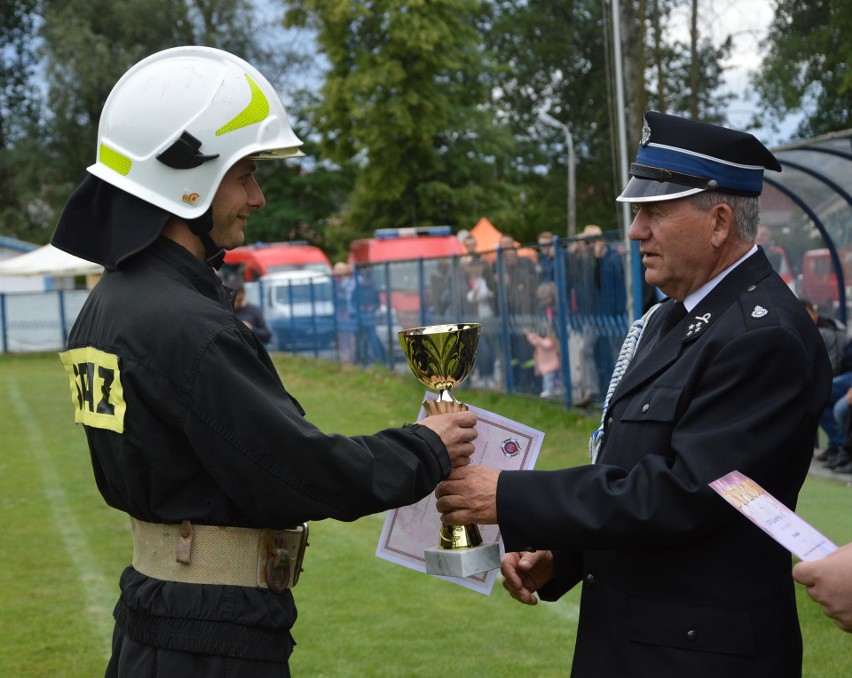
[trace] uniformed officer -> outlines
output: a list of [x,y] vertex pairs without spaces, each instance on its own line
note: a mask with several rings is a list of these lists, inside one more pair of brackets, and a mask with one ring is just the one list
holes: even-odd
[[809,466],[818,419],[830,389],[831,369],[821,337],[792,292],[772,268],[763,250],[754,244],[764,169],[781,171],[776,159],[753,135],[649,111],[630,181],[617,200],[633,203],[635,214],[628,236],[638,242],[647,281],[671,298],[634,325],[619,359],[605,403],[602,424],[590,446],[594,464],[557,471],[500,472],[483,467],[459,469],[437,487],[438,506],[447,524],[498,523],[508,552],[503,561],[504,587],[521,603],[555,600],[582,580],[580,618],[572,669],[573,676],[800,676],[802,646],[788,552],[717,496],[708,483],[732,471],[741,471],[793,509]]
[[97,159],[65,207],[52,241],[55,246],[106,266],[106,271],[82,308],[61,358],[69,377],[76,421],[84,425],[98,488],[108,504],[131,515],[134,541],[133,564],[122,573],[108,676],[285,676],[293,643],[289,632],[297,617],[291,588],[298,580],[307,532],[303,521],[333,518],[346,521],[420,500],[454,467],[468,463],[476,434],[472,412],[430,417],[417,424],[352,438],[323,433],[304,418],[304,410],[283,385],[261,341],[234,314],[231,298],[211,265],[221,260],[223,249],[241,245],[249,217],[265,203],[253,173],[258,159],[298,156],[300,143],[272,86],[254,67],[229,53],[202,47],[181,47],[154,54],[130,69],[115,86],[105,104],[99,126]]

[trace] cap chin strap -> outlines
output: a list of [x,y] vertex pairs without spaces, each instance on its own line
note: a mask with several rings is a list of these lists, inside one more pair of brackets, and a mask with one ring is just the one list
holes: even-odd
[[224,262],[225,250],[216,244],[211,237],[209,233],[213,226],[212,215],[212,206],[202,215],[194,219],[188,219],[186,222],[192,233],[199,237],[204,248],[205,258],[205,263],[218,271]]

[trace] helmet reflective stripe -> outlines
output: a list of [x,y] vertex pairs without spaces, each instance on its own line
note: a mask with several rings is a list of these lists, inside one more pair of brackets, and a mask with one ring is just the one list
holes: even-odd
[[274,88],[260,72],[242,59],[221,50],[205,47],[179,47],[158,52],[135,65],[116,84],[105,103],[98,129],[98,161],[87,169],[90,173],[119,188],[182,218],[193,219],[207,212],[224,175],[236,162],[245,157],[268,158],[297,157],[302,143],[291,128],[286,113]]
[[111,148],[102,143],[99,147],[99,161],[125,177],[129,173],[132,166],[132,160],[126,156]]
[[229,122],[216,130],[215,135],[219,136],[240,128],[262,121],[268,116],[270,109],[268,101],[261,90],[248,74],[244,74],[251,90],[251,100],[248,106]]

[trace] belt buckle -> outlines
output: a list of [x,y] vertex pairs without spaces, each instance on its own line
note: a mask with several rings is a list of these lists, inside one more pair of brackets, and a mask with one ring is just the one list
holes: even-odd
[[305,550],[308,545],[308,525],[306,523],[294,529],[276,530],[264,530],[262,539],[265,567],[258,569],[263,571],[267,588],[276,593],[280,593],[289,588],[295,586],[301,573]]

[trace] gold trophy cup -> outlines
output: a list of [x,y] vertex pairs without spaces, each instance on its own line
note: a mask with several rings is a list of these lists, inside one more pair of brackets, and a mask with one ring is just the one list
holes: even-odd
[[[480,327],[478,323],[437,325],[407,329],[398,332],[400,343],[410,368],[419,381],[440,395],[436,400],[426,400],[422,404],[428,415],[467,411],[469,407],[452,396],[452,389],[468,377],[474,366]],[[477,524],[454,526],[442,524],[440,532],[440,547],[425,550],[426,571],[430,574],[463,578],[500,567],[499,544],[484,544]]]

